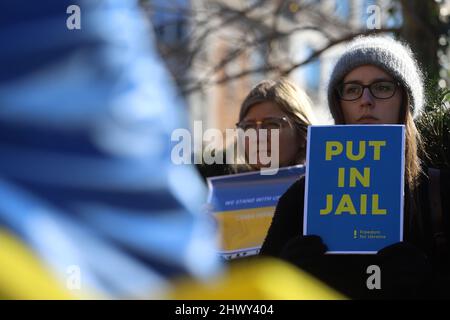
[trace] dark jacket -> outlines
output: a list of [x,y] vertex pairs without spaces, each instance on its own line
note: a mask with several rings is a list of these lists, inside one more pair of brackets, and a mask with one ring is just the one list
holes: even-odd
[[[226,149],[219,152],[222,154],[222,158],[224,163],[217,163],[207,164],[205,163],[197,164],[196,167],[202,178],[206,181],[207,178],[211,177],[227,175],[239,173],[249,172],[255,170],[248,165],[243,164],[239,165],[230,165],[226,163]],[[215,155],[217,151],[213,151],[213,155]]]
[[[261,250],[260,254],[277,257],[295,264],[352,298],[399,298],[450,297],[450,292],[445,291],[444,284],[448,277],[447,273],[449,254],[447,246],[443,248],[436,244],[434,226],[430,217],[429,182],[427,177],[423,176],[415,193],[417,206],[413,205],[413,197],[405,196],[405,213],[404,242],[383,249],[376,255],[324,255],[326,248],[319,237],[302,237],[305,182],[304,176],[293,184],[279,200],[271,225]],[[450,211],[448,192],[450,181],[448,172],[443,172],[440,185],[442,211],[445,215],[442,228],[449,237],[449,223],[448,219]],[[367,267],[374,264],[379,265],[382,273],[382,290],[371,290],[367,289],[366,281],[369,276],[366,272]],[[409,191],[405,189],[405,195],[410,195]]]

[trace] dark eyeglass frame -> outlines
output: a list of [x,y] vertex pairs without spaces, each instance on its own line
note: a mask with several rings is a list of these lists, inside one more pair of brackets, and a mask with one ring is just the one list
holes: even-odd
[[[359,83],[353,82],[342,83],[336,90],[338,95],[341,100],[346,101],[353,101],[357,100],[361,98],[363,94],[365,89],[368,88],[370,93],[374,98],[383,100],[392,98],[395,94],[400,84],[399,82],[386,80],[379,80],[381,81],[376,81],[368,85],[364,85]],[[392,94],[388,97],[379,97],[375,95],[372,91],[373,86],[381,83],[389,83],[394,85],[394,89]],[[360,86],[362,89],[359,96],[355,98],[351,99],[345,99],[341,96],[343,96],[343,89],[345,85],[350,85],[348,84],[356,85]]]
[[245,131],[245,130],[249,130],[244,128],[243,129],[243,124],[247,123],[250,124],[255,124],[255,129],[261,128],[262,129],[268,129],[263,127],[263,124],[268,121],[275,120],[280,121],[281,119],[281,124],[280,129],[284,128],[283,123],[285,123],[290,126],[291,126],[289,119],[285,116],[281,117],[272,117],[264,118],[263,120],[255,121],[241,121],[237,123],[236,122],[236,127],[241,129]]

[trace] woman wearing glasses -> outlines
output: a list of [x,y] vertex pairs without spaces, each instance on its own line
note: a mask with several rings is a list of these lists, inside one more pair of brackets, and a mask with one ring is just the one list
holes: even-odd
[[[258,170],[262,167],[271,165],[260,159],[259,152],[271,158],[275,158],[271,155],[270,130],[279,129],[279,140],[274,142],[279,145],[278,159],[279,167],[283,167],[298,164],[303,164],[305,160],[307,127],[315,122],[310,100],[306,93],[285,77],[276,81],[264,80],[255,86],[246,97],[241,105],[237,127],[242,129],[244,133],[255,130],[256,135],[249,135],[245,140],[244,152],[241,159],[236,159],[235,163],[229,167],[221,165],[205,166],[200,169],[204,176],[218,175]],[[262,137],[268,140],[265,146],[259,143]],[[267,135],[263,136],[261,129],[266,129]],[[234,144],[235,154],[239,154]]]
[[[383,37],[359,37],[352,41],[337,62],[331,75],[328,88],[328,97],[329,107],[336,124],[404,124],[406,137],[405,164],[405,209],[404,242],[383,249],[376,256],[323,255],[327,249],[318,236],[302,236],[304,196],[304,178],[297,181],[280,199],[271,225],[261,251],[262,255],[277,256],[295,263],[351,297],[383,297],[387,298],[423,296],[431,281],[431,263],[444,258],[435,256],[438,250],[429,216],[428,181],[422,170],[418,153],[421,139],[413,120],[421,111],[424,103],[423,82],[421,72],[409,48],[397,41]],[[367,278],[366,269],[371,264],[379,265],[382,273],[382,290],[368,290],[366,283]]]
[[[299,88],[292,82],[285,77],[277,81],[265,80],[261,82],[253,88],[244,100],[241,106],[237,127],[247,131],[253,128],[258,134],[255,141],[246,138],[245,152],[246,164],[256,170],[264,166],[261,162],[258,156],[259,152],[267,152],[270,157],[270,151],[271,144],[268,140],[266,144],[268,150],[260,150],[265,147],[259,143],[261,138],[265,138],[258,129],[267,129],[267,139],[270,139],[270,130],[275,129],[279,129],[279,154],[278,158],[280,167],[304,163],[306,154],[306,143],[307,127],[314,122],[310,99],[303,90]],[[255,148],[250,148],[253,142]],[[249,161],[254,158],[258,161]]]

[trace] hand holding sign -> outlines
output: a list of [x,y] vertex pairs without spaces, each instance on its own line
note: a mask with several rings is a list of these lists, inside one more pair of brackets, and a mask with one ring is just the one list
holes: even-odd
[[[363,299],[376,298],[390,299],[421,298],[425,297],[430,293],[432,281],[431,266],[425,254],[420,250],[410,244],[402,242],[387,246],[374,255],[325,255],[327,248],[319,236],[312,235],[308,236],[297,236],[286,243],[280,255],[281,258],[299,267],[351,298]],[[371,266],[377,267],[380,273],[379,286],[374,288],[367,286],[367,281],[370,276],[366,271]]]

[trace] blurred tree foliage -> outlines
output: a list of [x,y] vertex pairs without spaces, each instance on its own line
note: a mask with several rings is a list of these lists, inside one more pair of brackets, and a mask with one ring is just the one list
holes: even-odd
[[427,87],[428,100],[424,111],[416,122],[418,129],[422,136],[424,149],[426,155],[423,158],[424,164],[429,167],[450,169],[450,89],[446,88],[442,88],[436,89],[438,85],[434,82]]

